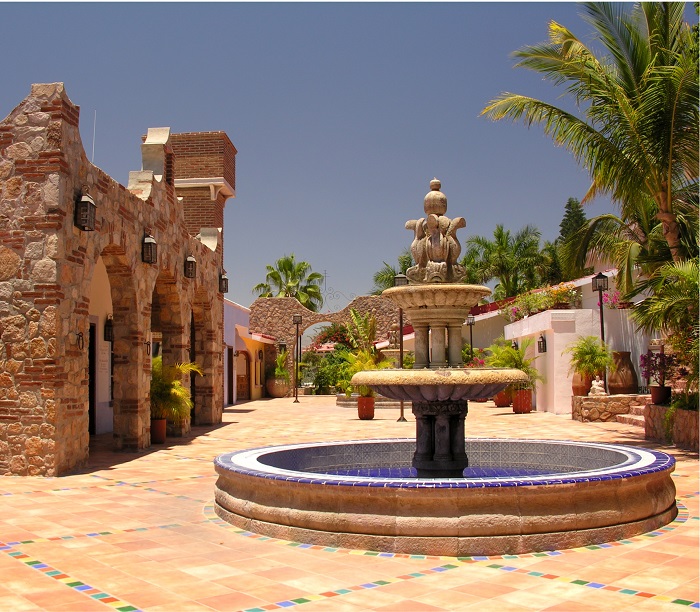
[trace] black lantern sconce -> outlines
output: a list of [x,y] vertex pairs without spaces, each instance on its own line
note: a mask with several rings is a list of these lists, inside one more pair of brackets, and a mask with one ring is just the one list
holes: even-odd
[[144,263],[153,264],[157,264],[157,244],[155,240],[151,234],[147,231],[144,237],[142,244],[142,260]]
[[229,280],[227,276],[225,271],[222,271],[219,278],[219,291],[222,293],[227,293],[229,289]]
[[184,265],[184,277],[191,279],[195,278],[196,274],[196,270],[197,264],[196,260],[193,255],[189,255],[186,259]]
[[74,221],[75,225],[83,231],[95,231],[96,211],[97,206],[88,192],[88,187],[84,186],[79,198],[76,202],[75,211],[75,217]]
[[151,355],[152,345],[150,341],[145,341],[144,344],[146,349],[146,353],[149,357]]
[[519,349],[518,342],[515,340],[513,340],[511,344],[511,346],[514,350],[518,350]]
[[537,343],[537,347],[538,353],[546,353],[547,351],[547,347],[546,340],[544,336],[545,335],[540,335],[540,336]]
[[76,335],[76,345],[78,349],[83,350],[84,348],[84,334],[81,332],[77,332]]
[[112,315],[108,314],[105,323],[103,333],[103,337],[104,341],[109,342],[113,342],[114,336],[113,322]]

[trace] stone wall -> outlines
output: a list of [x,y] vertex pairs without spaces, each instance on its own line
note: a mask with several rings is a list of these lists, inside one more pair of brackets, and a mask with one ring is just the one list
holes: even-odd
[[[116,448],[138,449],[150,446],[150,331],[162,331],[164,362],[187,361],[192,347],[207,376],[197,383],[195,418],[201,423],[220,423],[223,406],[223,374],[221,356],[223,341],[223,297],[218,291],[222,249],[206,245],[189,234],[183,218],[186,196],[179,202],[173,182],[169,128],[151,130],[142,146],[143,170],[130,173],[127,189],[87,160],[78,130],[79,108],[68,99],[62,83],[32,85],[31,93],[0,124],[0,474],[58,475],[84,463],[89,453],[88,419],[90,306],[91,283],[98,259],[102,258],[109,276],[114,330],[113,351],[113,434]],[[75,204],[88,192],[97,205],[95,231],[83,231],[74,224]],[[142,262],[142,240],[146,233],[153,235],[158,245],[158,262],[153,265]],[[184,278],[184,259],[191,253],[197,259],[197,276],[193,279]]]
[[630,414],[630,406],[643,405],[648,401],[648,396],[632,394],[633,395],[622,395],[618,395],[587,397],[572,396],[572,419],[583,422],[600,421],[614,421],[617,414]]

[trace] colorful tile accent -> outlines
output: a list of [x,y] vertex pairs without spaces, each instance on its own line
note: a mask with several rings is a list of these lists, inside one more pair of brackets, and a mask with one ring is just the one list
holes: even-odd
[[[555,580],[588,588],[617,592],[621,594],[670,603],[696,608],[700,607],[700,603],[689,600],[675,599],[653,593],[617,587],[612,585],[548,573],[533,571],[492,562],[496,559],[506,560],[535,557],[553,557],[568,553],[600,550],[617,546],[633,544],[647,538],[652,538],[665,535],[690,519],[688,510],[677,498],[678,515],[671,523],[655,531],[623,540],[560,551],[547,551],[517,555],[460,557],[456,558],[421,555],[408,555],[408,558],[421,560],[432,559],[451,559],[451,562],[431,569],[398,576],[395,581],[405,581],[419,578],[436,573],[444,572],[474,564],[496,570],[517,573],[549,580]],[[237,534],[263,541],[301,548],[311,548],[312,546],[294,542],[279,540],[240,529],[219,518],[214,511],[213,503],[204,507],[203,512],[207,520]],[[373,589],[390,583],[380,580],[322,593],[317,596],[325,598],[334,597],[360,590]],[[375,551],[362,551],[325,547],[312,547],[326,552],[341,553],[384,558],[407,557],[396,553],[382,553]],[[267,607],[263,609],[273,609],[284,608],[309,602],[311,594],[301,598],[290,601],[277,602],[273,608]],[[241,612],[254,612],[260,608],[250,608]]]
[[49,577],[80,593],[100,602],[106,604],[110,607],[120,612],[141,612],[138,608],[109,594],[84,583],[70,576],[51,566],[31,557],[7,543],[0,542],[0,551],[6,553],[11,557],[20,561],[27,566],[37,570]]

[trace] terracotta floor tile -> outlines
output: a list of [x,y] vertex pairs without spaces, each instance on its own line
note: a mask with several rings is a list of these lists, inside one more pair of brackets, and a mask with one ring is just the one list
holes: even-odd
[[[286,399],[251,402],[225,411],[222,427],[194,427],[194,436],[173,440],[155,450],[131,454],[109,451],[108,442],[92,449],[88,466],[76,474],[51,479],[11,477],[0,479],[0,541],[32,541],[16,547],[28,556],[110,596],[149,612],[232,611],[299,598],[321,598],[303,603],[301,611],[356,612],[362,610],[471,610],[503,612],[539,609],[576,612],[590,610],[663,610],[682,606],[569,582],[576,580],[647,590],[654,595],[698,601],[698,540],[700,534],[697,455],[663,447],[678,458],[674,482],[688,518],[655,538],[638,536],[621,545],[544,557],[529,556],[463,564],[438,574],[431,569],[451,563],[449,559],[382,558],[341,551],[302,549],[271,539],[252,538],[209,521],[205,511],[213,502],[215,475],[212,458],[221,453],[249,447],[295,441],[412,437],[416,428],[411,414],[407,423],[397,423],[395,410],[378,410],[374,421],[359,421],[352,410],[336,408],[331,397],[302,397],[299,406]],[[655,448],[637,429],[617,424],[577,423],[568,417],[534,412],[521,418],[488,404],[471,404],[466,428],[470,436],[519,437],[617,442]],[[0,611],[44,610],[51,612],[106,610],[107,606],[0,551]],[[506,571],[489,565],[518,567],[519,572]],[[387,582],[371,589],[361,586],[379,581]],[[527,572],[550,573],[552,580]],[[92,538],[87,533],[109,532]]]

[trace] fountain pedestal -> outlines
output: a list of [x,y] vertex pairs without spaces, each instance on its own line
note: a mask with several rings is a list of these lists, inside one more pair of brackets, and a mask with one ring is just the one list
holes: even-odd
[[467,401],[414,402],[412,404],[412,411],[416,419],[416,448],[411,465],[416,469],[418,478],[460,478],[468,464],[468,460],[465,449],[465,420],[468,410]]

